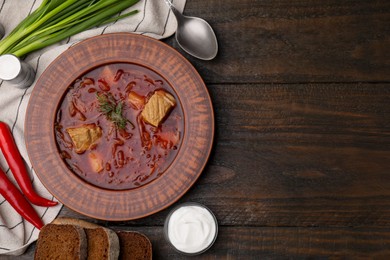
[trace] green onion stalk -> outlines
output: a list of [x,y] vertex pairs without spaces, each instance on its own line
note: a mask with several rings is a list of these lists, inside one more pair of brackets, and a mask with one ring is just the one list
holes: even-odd
[[138,2],[140,0],[43,0],[40,6],[23,20],[7,37],[0,41],[0,55],[7,54],[13,54],[20,57],[58,42],[83,31],[124,18],[139,12],[136,10],[117,16],[120,13]]

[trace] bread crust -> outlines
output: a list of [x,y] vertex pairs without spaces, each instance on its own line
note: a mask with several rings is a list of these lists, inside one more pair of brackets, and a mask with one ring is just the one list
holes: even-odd
[[73,225],[78,226],[82,228],[89,228],[91,229],[100,227],[102,227],[96,224],[79,219],[70,218],[64,217],[54,219],[51,223],[54,224],[60,224],[65,225],[65,224],[69,225]]
[[109,251],[108,260],[114,260],[118,259],[120,252],[120,246],[119,239],[116,233],[110,229],[103,227],[93,223],[78,219],[61,217],[62,218],[53,219],[52,224],[63,225],[71,225],[86,229],[93,229],[100,228],[104,230],[107,236],[109,247]]
[[113,230],[105,228],[102,228],[105,230],[108,237],[109,245],[109,260],[114,260],[118,259],[120,252],[120,246],[119,239],[117,235]]

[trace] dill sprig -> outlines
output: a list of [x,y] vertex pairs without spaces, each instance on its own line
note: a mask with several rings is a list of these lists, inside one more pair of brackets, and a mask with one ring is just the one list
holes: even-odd
[[131,122],[123,116],[123,103],[120,101],[116,101],[112,94],[111,93],[105,94],[107,93],[97,93],[96,96],[99,104],[99,108],[100,112],[104,114],[108,119],[114,123],[117,128],[121,129],[125,129],[128,122],[129,123],[130,123],[133,129],[135,128],[133,123]]

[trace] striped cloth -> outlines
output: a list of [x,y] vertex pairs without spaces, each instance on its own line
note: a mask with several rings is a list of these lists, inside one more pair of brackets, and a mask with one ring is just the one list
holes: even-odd
[[[95,28],[81,33],[67,39],[62,42],[31,54],[24,60],[36,70],[36,79],[40,76],[47,66],[61,53],[77,42],[92,36],[108,33],[119,32],[132,32],[150,36],[159,39],[165,38],[172,35],[175,31],[177,25],[173,15],[163,0],[140,0],[137,4],[130,8],[131,10],[136,9],[140,11],[135,15],[100,28]],[[18,147],[30,171],[31,180],[36,191],[44,197],[55,200],[51,194],[46,190],[35,174],[29,161],[25,145],[23,132],[26,108],[28,103],[30,94],[33,89],[35,82],[29,89],[18,89],[5,82],[0,81],[0,121],[6,122],[11,128]],[[15,255],[23,254],[29,245],[37,239],[39,231],[29,223],[23,220],[0,194],[0,254]],[[40,5],[43,0],[0,0],[0,23],[4,26],[6,35],[23,19]],[[34,207],[45,223],[51,222],[58,214],[63,205],[58,206],[49,208],[39,207]],[[7,175],[11,181],[15,182],[6,162],[0,152],[0,166]],[[179,11],[183,11],[186,0],[172,0]]]

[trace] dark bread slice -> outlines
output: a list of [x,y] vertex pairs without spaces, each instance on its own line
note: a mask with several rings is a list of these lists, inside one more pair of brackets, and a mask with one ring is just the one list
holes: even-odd
[[51,223],[62,225],[60,224],[73,225],[83,228],[86,234],[88,243],[88,259],[93,260],[97,259],[102,260],[111,260],[118,259],[119,253],[119,240],[117,234],[111,230],[89,222],[77,219],[69,218],[57,218]]
[[83,229],[79,227],[75,226],[65,225],[59,225],[47,224],[40,231],[37,244],[34,258],[37,260],[44,259],[56,259],[60,260],[65,259],[87,259],[87,246],[86,235]]
[[97,228],[93,229],[85,229],[86,235],[87,235],[88,245],[88,259],[107,259],[109,258],[108,253],[109,255],[109,244],[107,239],[106,233],[103,228]]
[[144,235],[138,232],[130,231],[116,231],[119,238],[120,246],[120,251],[119,260],[148,260],[152,259],[152,245],[149,239]]

